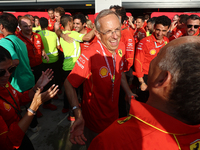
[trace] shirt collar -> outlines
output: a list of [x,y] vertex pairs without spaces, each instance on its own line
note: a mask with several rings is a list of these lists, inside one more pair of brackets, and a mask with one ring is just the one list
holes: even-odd
[[131,103],[130,111],[129,113],[134,117],[144,123],[160,131],[163,131],[174,134],[186,134],[195,133],[200,131],[200,124],[198,125],[189,125],[182,122],[163,112],[147,104],[139,102],[135,100],[134,99]]

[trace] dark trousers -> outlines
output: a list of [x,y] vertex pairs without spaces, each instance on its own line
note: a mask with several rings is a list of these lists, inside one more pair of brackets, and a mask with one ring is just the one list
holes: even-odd
[[16,150],[34,150],[33,144],[32,143],[26,134],[25,134],[21,144],[19,148],[19,149]]
[[[138,101],[146,103],[148,99],[149,95],[149,91],[142,91],[140,87],[140,82],[139,84],[138,78],[134,78],[135,80],[134,84],[138,85],[137,86],[136,93],[138,96],[137,98],[136,96],[136,100],[138,100]],[[144,77],[143,78],[145,83],[147,84],[148,76],[149,75],[144,75]]]
[[[68,109],[71,108],[66,94],[64,91],[64,108]],[[69,74],[70,74],[71,70],[67,71],[64,71],[64,78],[66,79]],[[66,88],[65,90],[67,90]]]
[[[37,81],[40,77],[42,73],[43,70],[44,72],[44,64],[43,63],[39,65],[31,68],[35,78],[35,84]],[[37,126],[38,122],[37,120],[37,116],[35,114],[34,117],[30,125],[31,128],[33,128]]]
[[[125,99],[126,94],[123,88],[121,87],[123,86],[120,86],[119,97],[118,107],[119,109],[119,118],[127,116],[127,106],[126,108],[127,104],[125,103],[127,103]],[[129,80],[129,76],[126,75],[127,83]]]
[[41,64],[33,67],[31,67],[33,73],[35,78],[35,83],[36,83],[42,74],[42,71],[45,71],[44,65],[42,62]]
[[[59,66],[59,62],[58,61],[54,63],[51,63],[47,64],[49,63],[44,63],[44,70],[47,70],[48,68],[53,70],[54,72],[53,76],[55,77],[44,87],[43,91],[45,91],[49,89],[53,84],[55,84],[59,86],[59,89],[61,89],[62,75],[60,72],[60,67],[62,66]],[[43,104],[48,104],[52,101],[50,100],[46,102]]]
[[[71,109],[71,107],[68,100],[66,93],[64,91],[64,106],[63,107],[67,109]],[[77,95],[77,97],[80,97],[82,95],[79,93],[82,93],[82,88],[84,87],[81,86],[77,88],[75,88]],[[64,71],[64,74],[65,80],[69,74],[70,74],[71,70],[67,71]],[[73,116],[73,114],[71,114],[69,115]],[[67,90],[66,88],[65,90]],[[71,111],[69,112],[71,113]]]

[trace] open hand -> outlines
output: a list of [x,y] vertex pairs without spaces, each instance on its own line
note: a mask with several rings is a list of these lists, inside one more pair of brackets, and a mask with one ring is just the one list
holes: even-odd
[[54,76],[53,77],[53,73],[52,69],[48,69],[44,72],[43,70],[42,73],[42,74],[38,80],[36,84],[36,88],[43,88],[52,80]]
[[77,144],[84,145],[87,140],[84,135],[83,133],[84,129],[84,120],[81,116],[81,118],[76,119],[71,128],[70,135],[70,142],[74,144]]

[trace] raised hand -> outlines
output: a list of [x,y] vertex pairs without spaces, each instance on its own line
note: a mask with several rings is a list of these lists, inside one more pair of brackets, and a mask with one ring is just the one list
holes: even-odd
[[42,70],[42,74],[38,80],[35,86],[37,87],[35,88],[43,88],[52,80],[54,76],[53,77],[53,73],[52,69],[47,69],[44,73]]

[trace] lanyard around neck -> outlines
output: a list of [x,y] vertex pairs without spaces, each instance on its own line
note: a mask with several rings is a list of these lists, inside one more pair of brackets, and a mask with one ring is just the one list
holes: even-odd
[[116,52],[113,57],[113,54],[112,57],[114,70],[112,75],[111,69],[107,58],[107,57],[105,53],[105,51],[102,45],[99,41],[97,41],[101,47],[103,54],[105,60],[110,74],[112,85],[112,101],[113,103],[114,93],[114,87],[115,75],[115,71],[116,67],[115,69],[116,65]]
[[105,51],[101,43],[98,41],[98,42],[101,47],[103,55],[107,65],[110,75],[112,83],[114,83],[115,79],[115,73],[116,59],[116,52],[113,57],[113,54],[112,56],[113,63],[114,71],[113,69],[113,74],[112,74],[110,66],[108,60],[106,56]]
[[[19,117],[22,118],[20,110],[18,110],[19,107],[18,106],[17,102],[15,101],[14,97],[12,95],[9,90],[5,87],[9,94],[13,100],[16,106],[16,107],[12,104],[9,102],[6,99],[0,96],[1,99],[3,99],[6,103],[10,104],[15,109],[15,111]],[[17,108],[16,108],[17,107]]]

